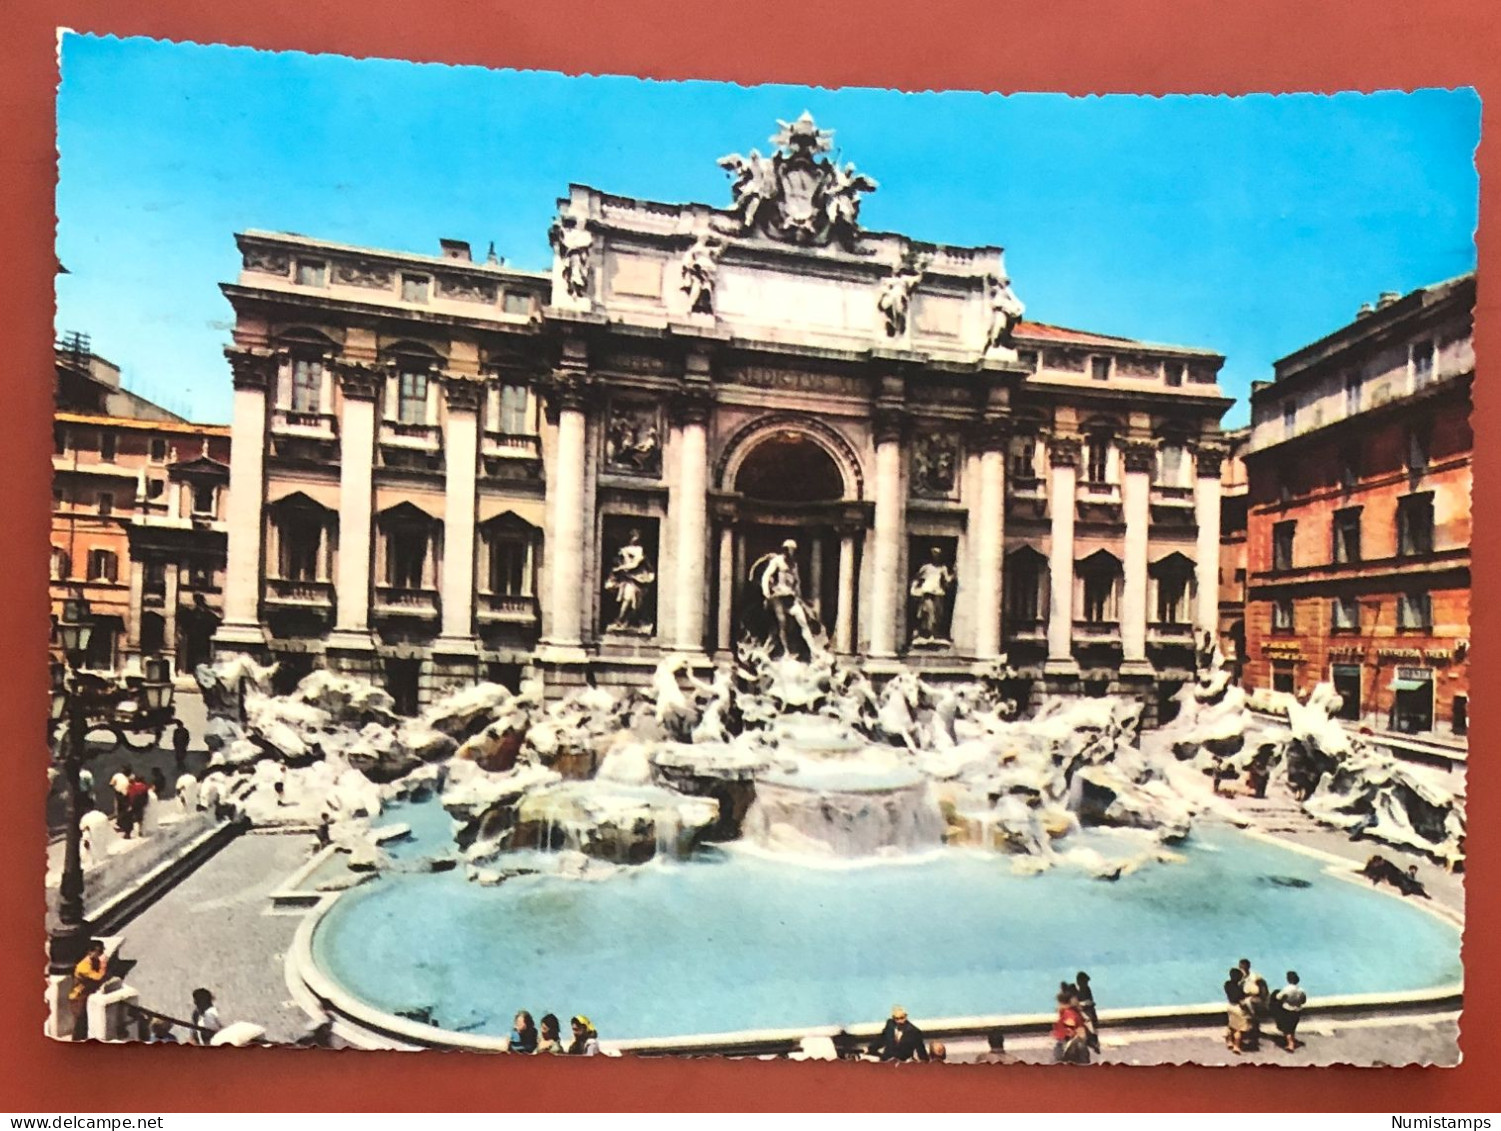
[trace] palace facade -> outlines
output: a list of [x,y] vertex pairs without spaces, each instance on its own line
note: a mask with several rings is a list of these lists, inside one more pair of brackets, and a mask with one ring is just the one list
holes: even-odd
[[1331,682],[1342,697],[1345,718],[1378,729],[1460,736],[1467,734],[1470,573],[1474,274],[1402,294],[1389,293],[1363,308],[1351,323],[1275,363],[1275,379],[1252,388],[1252,432],[1245,458],[1249,484],[1246,684],[1250,687],[1304,694],[1319,682]]
[[875,676],[906,662],[937,678],[972,675],[1006,656],[1024,694],[1130,692],[1156,712],[1192,673],[1195,635],[1219,630],[1221,356],[1024,321],[998,247],[950,247],[859,227],[859,203],[875,182],[824,157],[829,137],[805,116],[778,133],[772,157],[724,158],[735,200],[729,209],[634,200],[575,185],[559,203],[550,272],[519,271],[449,240],[431,257],[265,232],[240,233],[241,273],[223,288],[236,313],[229,358],[235,384],[226,615],[216,646],[280,659],[287,681],[320,663],[380,680],[409,711],[455,680],[541,675],[551,694],[575,685],[644,683],[661,657],[680,653],[696,666],[729,654],[763,601],[756,566],[791,539],[803,597],[837,653],[862,657]]

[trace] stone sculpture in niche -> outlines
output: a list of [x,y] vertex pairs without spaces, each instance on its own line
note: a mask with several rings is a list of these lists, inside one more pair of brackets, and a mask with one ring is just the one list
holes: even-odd
[[607,469],[642,474],[659,474],[661,467],[661,440],[657,409],[648,406],[612,405],[605,441],[605,461]]
[[903,261],[881,287],[877,297],[877,306],[884,319],[884,328],[888,337],[898,337],[905,333],[908,324],[912,295],[922,279],[928,263],[928,259],[921,257],[909,257]]
[[953,569],[944,562],[942,550],[936,545],[929,550],[929,560],[919,567],[910,584],[909,592],[915,603],[912,645],[919,646],[947,643],[950,637],[949,622],[949,595],[956,579]]
[[562,279],[568,295],[576,300],[587,296],[591,271],[590,258],[592,247],[592,237],[583,222],[576,217],[567,215],[556,218],[549,232],[550,243],[562,262]]
[[632,527],[625,543],[616,553],[605,587],[614,599],[615,614],[607,630],[615,632],[651,633],[653,626],[647,622],[648,594],[656,579],[654,564],[650,560],[642,543],[640,530]]

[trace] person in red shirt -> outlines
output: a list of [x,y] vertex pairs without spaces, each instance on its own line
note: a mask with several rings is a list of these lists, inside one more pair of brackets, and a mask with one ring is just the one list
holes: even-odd
[[150,787],[140,774],[133,772],[126,794],[128,809],[134,830],[138,832],[142,829],[144,818],[150,795]]
[[1087,1027],[1078,1006],[1076,998],[1066,992],[1060,992],[1057,997],[1058,1007],[1058,1017],[1052,1028],[1052,1036],[1055,1042],[1053,1060],[1058,1063],[1077,1063],[1086,1064],[1090,1062]]

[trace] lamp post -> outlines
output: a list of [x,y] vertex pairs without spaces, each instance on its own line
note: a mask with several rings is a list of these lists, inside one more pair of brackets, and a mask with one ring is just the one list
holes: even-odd
[[[54,633],[64,660],[53,663],[49,716],[54,733],[61,726],[55,758],[62,771],[65,787],[65,850],[56,921],[49,930],[49,953],[52,972],[69,973],[85,952],[91,932],[85,913],[81,852],[83,801],[79,778],[87,757],[89,734],[101,731],[108,735],[110,750],[123,745],[136,749],[154,748],[172,715],[173,688],[165,660],[148,660],[143,667],[144,678],[133,686],[123,685],[113,678],[81,670],[94,631],[87,600],[81,596],[66,598]],[[138,746],[130,741],[129,734],[148,733],[148,741]],[[120,708],[133,695],[135,708],[127,713]]]

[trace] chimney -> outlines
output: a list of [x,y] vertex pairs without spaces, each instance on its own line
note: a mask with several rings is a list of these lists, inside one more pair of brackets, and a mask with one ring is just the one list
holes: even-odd
[[451,239],[439,239],[443,258],[467,262],[472,261],[471,249],[467,241]]
[[1375,312],[1372,303],[1366,302],[1361,305],[1355,316],[1356,320],[1365,319]]
[[1384,309],[1398,302],[1401,297],[1400,292],[1394,292],[1389,291],[1380,293],[1376,308],[1379,310]]

